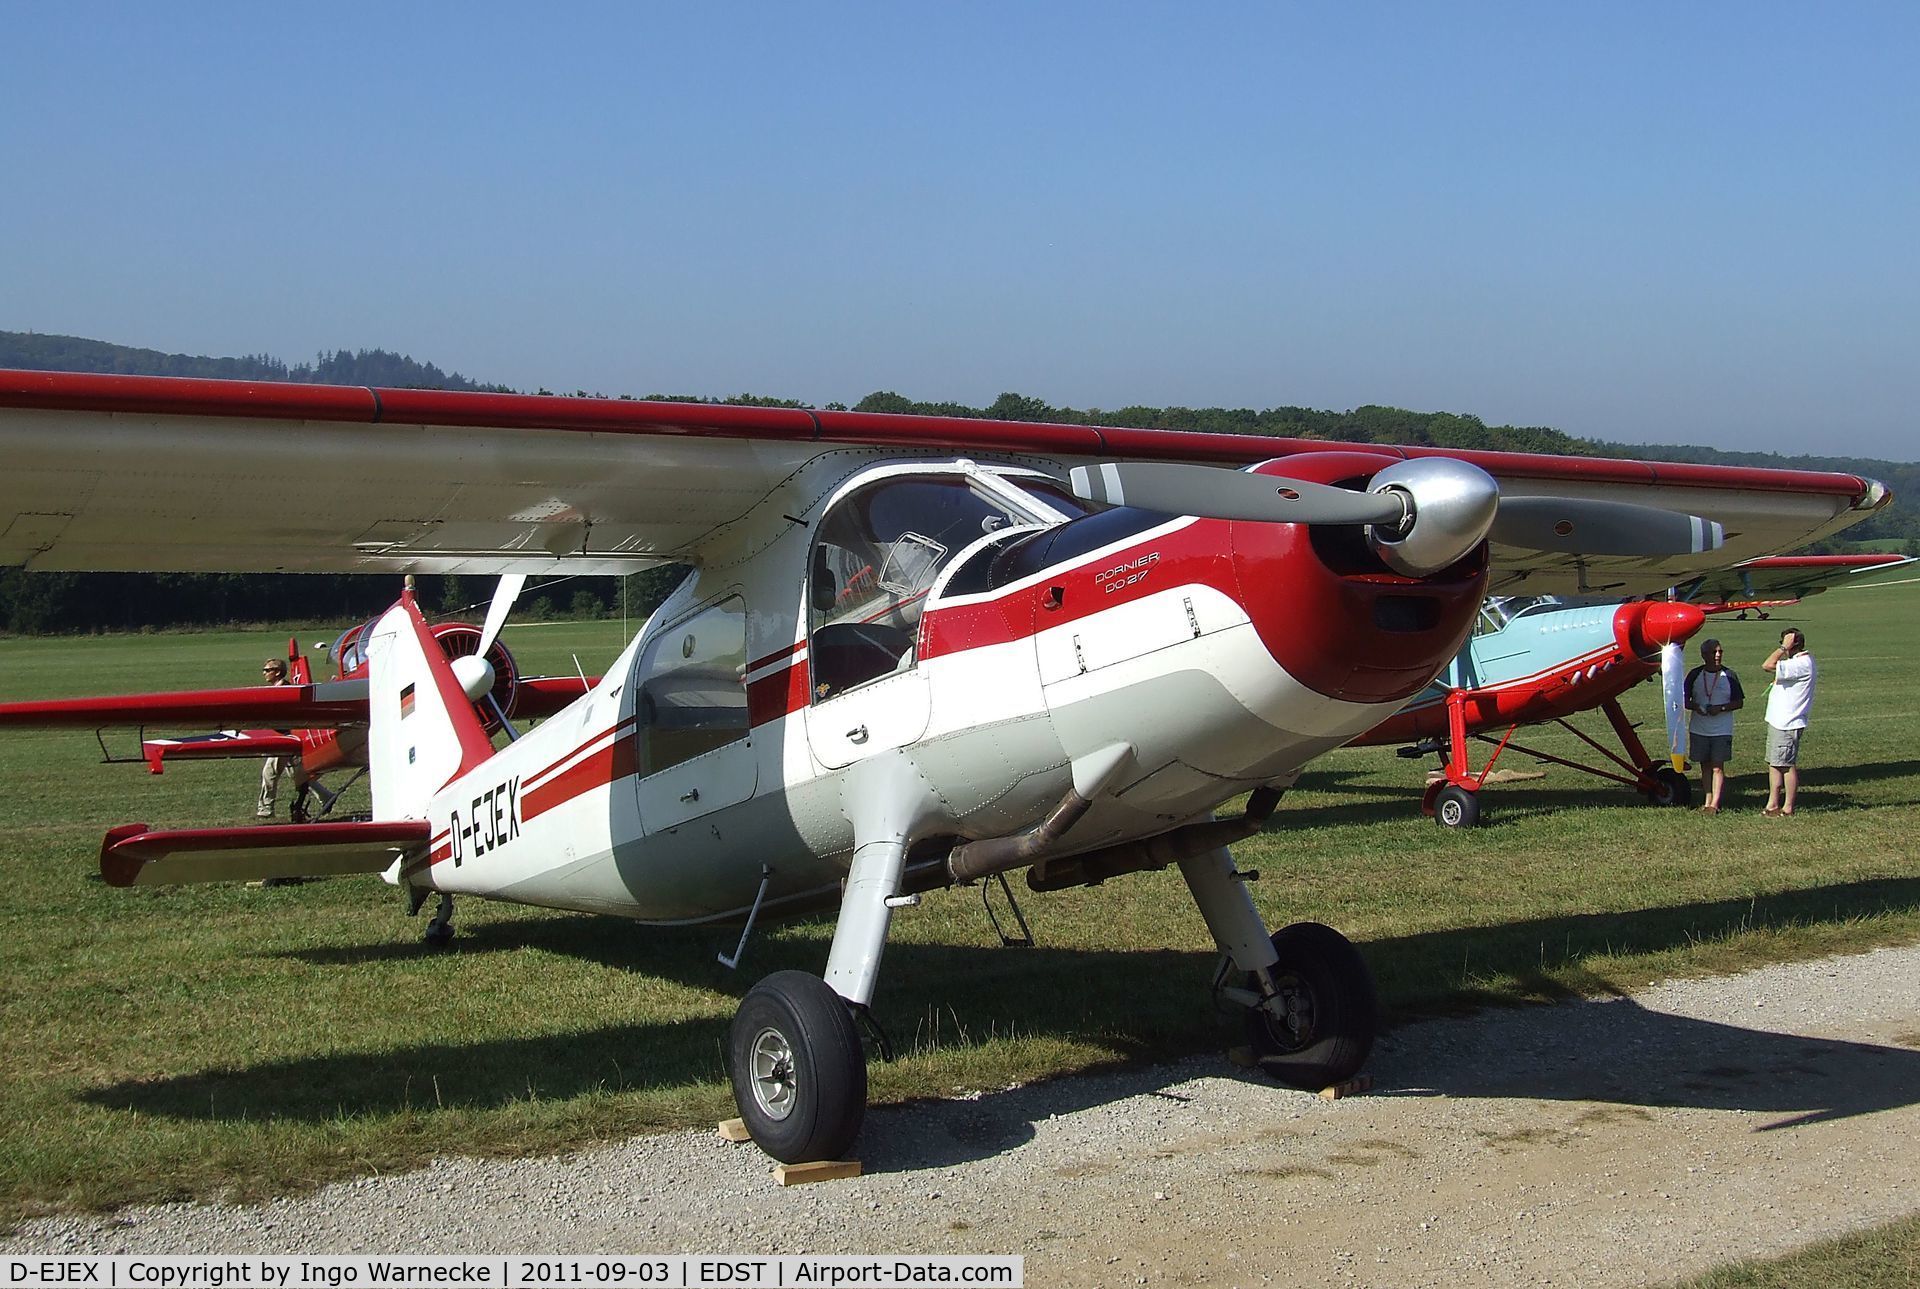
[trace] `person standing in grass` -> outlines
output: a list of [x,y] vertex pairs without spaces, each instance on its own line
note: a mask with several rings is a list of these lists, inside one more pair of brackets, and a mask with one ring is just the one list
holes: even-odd
[[1763,669],[1773,675],[1773,683],[1768,693],[1766,714],[1769,793],[1763,815],[1774,817],[1794,815],[1799,778],[1798,752],[1814,699],[1817,673],[1814,658],[1807,650],[1805,633],[1792,627],[1783,632],[1780,645],[1762,664]]
[[[298,753],[283,757],[279,756],[265,758],[263,763],[255,816],[264,819],[273,817],[279,781],[283,775],[291,773],[297,789],[303,788],[308,781],[302,758]],[[290,684],[287,663],[275,656],[265,660],[262,666],[263,682],[271,687]]]
[[1723,803],[1726,782],[1725,765],[1730,760],[1735,713],[1744,705],[1744,692],[1735,672],[1723,665],[1723,649],[1718,639],[1706,639],[1701,646],[1702,665],[1689,672],[1684,683],[1685,702],[1689,713],[1689,755],[1701,768],[1702,813],[1717,814]]

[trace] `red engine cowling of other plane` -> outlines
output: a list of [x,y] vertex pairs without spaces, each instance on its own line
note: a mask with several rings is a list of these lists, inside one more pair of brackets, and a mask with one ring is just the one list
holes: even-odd
[[[1410,577],[1389,569],[1368,545],[1362,527],[1232,521],[1231,541],[1241,600],[1269,652],[1296,680],[1327,696],[1358,703],[1397,703],[1420,691],[1458,651],[1471,629],[1486,587],[1487,561],[1485,543],[1477,544],[1452,565],[1426,577]],[[1335,485],[1359,486],[1397,459],[1369,452],[1303,453],[1261,464],[1253,471]]]
[[[494,671],[495,681],[490,692],[495,704],[477,703],[476,708],[490,736],[501,726],[493,707],[512,715],[519,686],[517,664],[502,640],[496,637],[486,656]],[[334,656],[340,679],[362,679],[368,673],[361,642],[373,624],[369,621],[344,633],[334,645]],[[467,623],[440,623],[430,628],[447,659],[471,655],[481,639],[481,628]]]
[[[519,679],[515,659],[497,636],[486,653],[486,659],[493,669],[495,679],[491,691],[492,703],[477,703],[476,707],[489,735],[497,733],[501,722],[495,711],[509,713],[513,712]],[[431,628],[436,641],[449,660],[474,653],[482,635],[481,628],[466,623],[442,623]]]
[[1705,621],[1705,611],[1692,604],[1664,601],[1636,601],[1623,604],[1614,613],[1614,632],[1616,641],[1626,654],[1643,659],[1651,659],[1667,644],[1684,642],[1700,630]]

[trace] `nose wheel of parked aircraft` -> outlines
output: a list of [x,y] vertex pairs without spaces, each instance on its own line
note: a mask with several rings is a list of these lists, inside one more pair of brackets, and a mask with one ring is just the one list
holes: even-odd
[[[1246,1033],[1256,1061],[1273,1078],[1299,1088],[1318,1089],[1345,1081],[1357,1073],[1370,1051],[1376,1024],[1376,998],[1370,973],[1355,947],[1337,931],[1317,923],[1295,923],[1273,934],[1270,941],[1279,960],[1271,970],[1274,995],[1246,1012]],[[1249,988],[1259,989],[1257,979],[1249,979]]]
[[746,994],[728,1032],[728,1066],[737,1105],[750,1136],[767,1154],[785,1163],[845,1158],[862,1124],[867,1092],[865,1056],[849,1005],[820,978],[798,971],[781,971],[762,980]]

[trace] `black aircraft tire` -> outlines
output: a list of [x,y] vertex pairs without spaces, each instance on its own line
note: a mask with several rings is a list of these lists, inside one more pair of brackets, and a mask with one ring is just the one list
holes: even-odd
[[1477,824],[1480,814],[1480,805],[1477,793],[1449,783],[1435,795],[1433,816],[1435,823],[1448,828],[1470,828]]
[[752,1139],[770,1156],[784,1163],[844,1159],[859,1131],[866,1107],[867,1077],[864,1050],[848,1006],[822,979],[800,971],[781,971],[762,979],[745,996],[728,1032],[728,1067],[737,1106]]
[[1338,931],[1317,923],[1296,923],[1272,934],[1271,942],[1280,959],[1273,970],[1277,987],[1297,1003],[1300,1027],[1297,1031],[1257,1006],[1246,1011],[1246,1037],[1260,1066],[1277,1081],[1313,1091],[1348,1080],[1364,1065],[1375,1035],[1377,1010],[1373,980],[1362,956]]
[[1655,786],[1644,794],[1649,804],[1660,807],[1685,807],[1691,802],[1692,784],[1686,777],[1670,767],[1661,767],[1652,771],[1651,777]]

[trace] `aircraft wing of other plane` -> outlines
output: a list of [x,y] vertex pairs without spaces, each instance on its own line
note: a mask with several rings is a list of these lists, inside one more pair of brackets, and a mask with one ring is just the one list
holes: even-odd
[[[1492,590],[1509,593],[1648,593],[1690,580],[1709,569],[1801,546],[1857,520],[1890,499],[1882,484],[1845,474],[1350,444],[1280,438],[704,404],[0,371],[0,449],[10,468],[0,480],[0,562],[40,570],[552,572],[620,574],[708,549],[759,503],[781,504],[798,475],[853,469],[867,447],[937,458],[976,455],[1017,458],[1055,473],[1112,460],[1241,466],[1294,453],[1347,452],[1372,458],[1451,457],[1477,465],[1498,479],[1503,497],[1620,501],[1675,511],[1724,526],[1724,547],[1671,556],[1613,556],[1492,546]],[[797,523],[820,490],[791,487]]]
[[298,736],[269,730],[224,730],[213,733],[170,737],[142,738],[141,755],[152,773],[160,774],[166,761],[260,758],[278,756],[299,756],[304,748]]
[[0,728],[58,727],[91,729],[145,726],[198,726],[230,730],[255,727],[288,728],[366,725],[368,720],[367,683],[362,679],[298,685],[258,686],[60,699],[0,704]]
[[1833,586],[1868,573],[1881,572],[1917,562],[1914,557],[1888,553],[1766,556],[1706,574],[1682,589],[1682,598],[1698,603],[1711,604],[1798,599],[1821,592]]
[[[261,686],[0,703],[0,728],[141,728],[213,727],[212,732],[169,737],[142,737],[141,757],[154,774],[161,773],[166,762],[298,756],[306,749],[296,730],[337,730],[369,724],[367,680],[358,678],[299,685]],[[585,693],[593,677],[518,677],[513,715],[527,719],[548,718]]]
[[[362,678],[301,685],[263,686],[42,700],[0,704],[0,728],[104,728],[196,725],[230,731],[254,727],[297,728],[365,726],[368,722],[367,682]],[[592,677],[520,677],[514,714],[529,718],[549,717],[586,692]]]

